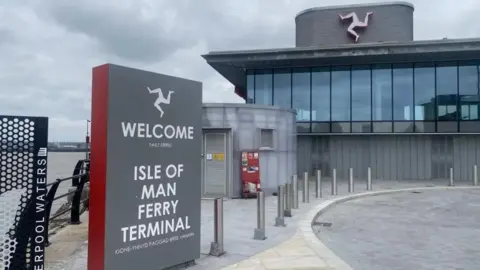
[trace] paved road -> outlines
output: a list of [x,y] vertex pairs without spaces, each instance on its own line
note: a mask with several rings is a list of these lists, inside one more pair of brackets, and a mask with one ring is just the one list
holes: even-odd
[[319,238],[340,257],[357,270],[414,269],[463,269],[479,269],[480,261],[480,190],[439,190],[437,191],[423,191],[419,193],[403,193],[364,198],[340,204],[332,208],[318,218],[316,222],[333,222],[331,227],[314,225],[313,228]]

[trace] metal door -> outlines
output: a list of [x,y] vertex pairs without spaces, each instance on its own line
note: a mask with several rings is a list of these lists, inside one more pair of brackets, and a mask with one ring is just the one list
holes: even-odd
[[206,132],[204,135],[204,188],[203,186],[204,196],[213,197],[221,196],[223,197],[227,195],[227,145],[227,134],[223,132],[221,133],[214,133]]

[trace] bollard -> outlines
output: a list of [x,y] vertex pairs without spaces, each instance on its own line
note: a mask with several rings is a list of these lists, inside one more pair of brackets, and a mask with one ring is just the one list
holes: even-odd
[[331,194],[333,195],[337,195],[337,184],[336,173],[336,169],[333,169],[332,180],[331,184],[332,184],[331,190]]
[[292,210],[291,212],[292,204],[292,185],[291,183],[287,183],[285,187],[285,203],[284,216],[287,217],[292,217]]
[[476,186],[478,185],[478,178],[477,169],[477,165],[474,165],[474,170],[473,181],[473,185]]
[[322,196],[322,191],[321,174],[321,170],[317,170],[316,179],[316,193],[315,191],[316,198],[321,198]]
[[293,175],[292,182],[292,189],[293,197],[292,195],[293,201],[292,208],[294,209],[298,209],[299,207],[298,187],[298,182],[297,175]]
[[371,169],[372,168],[368,167],[367,172],[367,191],[371,191],[372,189],[372,184],[371,173]]
[[350,193],[354,192],[354,188],[353,173],[353,168],[349,168],[349,177],[348,188],[348,192]]
[[308,172],[306,172],[304,173],[303,190],[303,195],[302,202],[305,203],[309,203],[309,189]]
[[281,186],[278,186],[277,207],[277,216],[275,219],[275,226],[278,227],[283,227],[285,226],[284,217],[284,197],[283,195],[285,191],[284,188],[286,187],[283,185],[279,185]]
[[454,186],[454,181],[453,168],[450,168],[449,173],[450,177],[449,178],[449,186],[453,186],[452,187]]
[[254,233],[254,239],[257,240],[264,240],[266,239],[265,232],[265,199],[263,191],[259,191],[258,193],[257,191],[257,228],[255,228]]
[[216,198],[214,201],[214,242],[211,243],[209,255],[216,256],[218,257],[224,254],[225,254],[224,247],[224,239],[223,210],[223,198]]

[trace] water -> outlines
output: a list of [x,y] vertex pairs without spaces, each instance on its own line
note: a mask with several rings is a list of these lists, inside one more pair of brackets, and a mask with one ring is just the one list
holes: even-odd
[[[49,184],[59,178],[64,178],[72,176],[74,168],[79,159],[85,159],[85,153],[61,152],[50,152],[48,155],[47,180]],[[71,186],[71,180],[66,180],[59,185],[55,197],[65,194]],[[53,215],[58,208],[67,201],[67,197],[66,197],[54,201],[52,208],[51,213]],[[11,169],[16,172],[10,172],[11,176],[16,177],[20,177],[24,172],[23,167],[20,171],[15,168],[22,165],[15,165],[14,167],[8,168],[4,168],[5,172],[9,173],[6,169]],[[26,153],[24,156],[14,157],[15,160],[21,164],[22,160],[27,161],[28,157]],[[3,161],[5,157],[11,157],[12,153],[0,152]],[[11,184],[8,176],[7,178],[1,180],[5,180],[6,182],[1,182],[2,186]],[[0,215],[3,215],[4,209],[0,209]]]
[[[80,159],[85,159],[85,153],[81,152],[49,152],[48,156],[47,179],[48,183],[53,182],[57,179],[72,176],[73,171],[76,164]],[[71,186],[71,180],[66,180],[60,184],[56,193],[56,197],[60,195],[65,194]],[[67,201],[66,197],[54,201],[52,207],[51,214],[53,215],[60,206]]]

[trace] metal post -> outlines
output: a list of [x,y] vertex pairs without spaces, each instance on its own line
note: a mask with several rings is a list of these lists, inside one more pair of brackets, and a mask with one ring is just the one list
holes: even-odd
[[299,208],[299,204],[298,187],[298,182],[297,175],[293,175],[292,182],[293,199],[293,203],[292,207],[293,209],[297,209]]
[[254,239],[257,240],[264,240],[266,239],[265,232],[265,199],[263,191],[259,191],[258,193],[257,191],[257,228],[255,228],[254,233]]
[[277,216],[275,219],[275,226],[279,227],[283,227],[285,226],[284,217],[284,197],[283,195],[285,191],[284,188],[286,187],[283,185],[279,185],[281,186],[278,186],[277,207]]
[[450,168],[449,171],[449,177],[450,175],[449,180],[449,186],[454,186],[454,179],[453,168]]
[[371,173],[371,169],[372,168],[368,167],[367,172],[367,191],[371,191],[372,189],[372,184]]
[[321,170],[317,170],[316,179],[316,193],[315,191],[316,198],[321,198],[322,196],[322,189],[321,174]]
[[478,178],[477,169],[477,165],[474,165],[474,169],[473,167],[474,171],[473,184],[475,186],[479,185],[478,184]]
[[287,217],[292,217],[292,210],[291,212],[292,204],[292,185],[291,183],[287,183],[285,187],[285,203],[284,216]]
[[350,193],[354,192],[354,188],[353,173],[353,168],[349,168],[349,175],[348,192]]
[[217,257],[222,255],[225,254],[224,247],[224,235],[223,212],[223,198],[216,198],[214,201],[214,242],[211,242],[209,254],[213,256],[218,256]]
[[303,195],[302,202],[305,203],[309,203],[309,185],[308,176],[309,178],[308,172],[306,172],[304,173],[303,190]]
[[89,134],[89,124],[90,120],[87,119],[86,126],[86,135],[85,139],[86,147],[87,148],[85,154],[85,159],[89,159],[88,155],[89,151],[89,139],[90,141]]
[[331,194],[333,195],[337,195],[337,184],[336,173],[336,169],[333,169],[332,177],[332,181],[331,183],[332,185],[331,190]]

